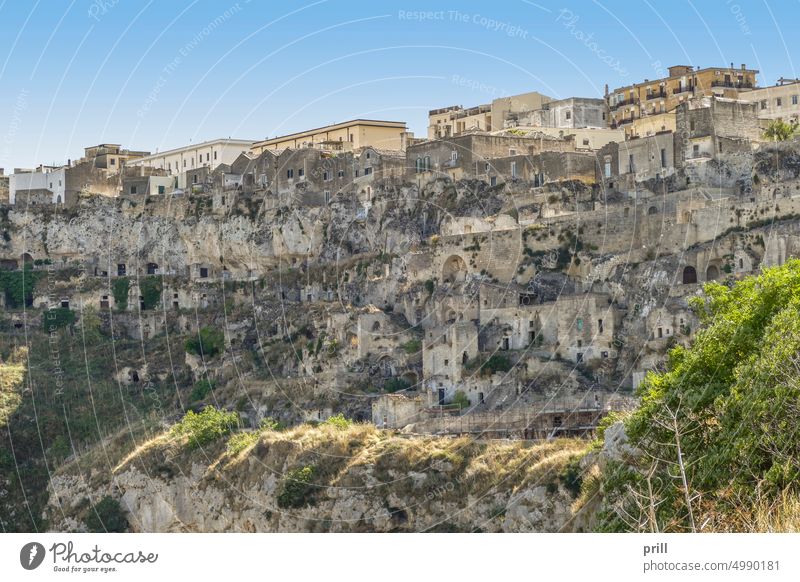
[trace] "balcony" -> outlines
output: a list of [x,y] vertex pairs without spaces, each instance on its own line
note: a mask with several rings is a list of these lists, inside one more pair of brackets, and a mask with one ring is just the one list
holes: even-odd
[[748,81],[737,82],[729,81],[712,81],[711,87],[720,87],[742,89],[749,89],[753,88],[753,83]]
[[673,95],[677,95],[685,93],[694,93],[694,86],[686,86],[684,87],[677,87],[673,89],[672,93]]
[[635,98],[630,98],[625,100],[624,100],[612,105],[609,105],[610,110],[614,111],[620,107],[626,106],[628,105],[632,105],[637,102]]
[[647,94],[646,99],[646,100],[661,99],[666,98],[667,94],[665,90],[663,89],[659,91],[654,93]]

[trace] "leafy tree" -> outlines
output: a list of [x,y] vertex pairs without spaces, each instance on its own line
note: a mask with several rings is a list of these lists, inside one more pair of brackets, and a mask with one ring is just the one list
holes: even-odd
[[0,271],[0,289],[5,294],[6,304],[7,308],[20,308],[24,306],[31,307],[33,303],[33,290],[43,273],[32,271],[30,263],[25,263],[23,270],[13,271]]
[[209,405],[199,413],[189,411],[172,429],[172,433],[177,436],[188,436],[190,448],[198,448],[209,444],[221,437],[230,433],[232,429],[238,426],[239,420],[238,414],[234,412],[225,412]]
[[785,122],[782,120],[778,119],[769,123],[767,128],[764,133],[764,138],[774,141],[786,141],[798,134],[798,122],[794,121],[790,123]]
[[730,287],[714,282],[705,285],[705,296],[693,298],[691,303],[703,326],[689,349],[678,346],[670,352],[666,372],[649,374],[640,386],[641,406],[624,421],[630,444],[642,454],[628,463],[610,463],[604,472],[605,508],[602,527],[609,530],[642,529],[657,531],[683,531],[699,529],[706,521],[713,527],[743,514],[748,506],[800,492],[800,437],[796,430],[800,413],[800,260],[790,260],[784,266],[765,269],[761,275],[745,279]]
[[192,337],[185,342],[185,348],[187,352],[208,357],[212,357],[223,350],[224,344],[224,333],[218,329],[206,326],[200,329],[197,337]]
[[110,496],[106,496],[99,502],[90,509],[85,521],[86,525],[90,532],[95,533],[119,533],[127,531],[129,526],[126,516],[119,502]]

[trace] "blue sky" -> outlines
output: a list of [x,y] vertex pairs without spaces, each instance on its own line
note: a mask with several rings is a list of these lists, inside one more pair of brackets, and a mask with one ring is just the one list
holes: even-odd
[[703,67],[745,63],[760,70],[760,84],[773,84],[779,76],[798,77],[791,48],[800,9],[798,1],[594,1],[500,0],[494,2],[444,1],[373,2],[334,0],[299,1],[117,0],[0,0],[0,136],[0,168],[26,167],[80,157],[84,146],[105,142],[154,151],[219,137],[259,139],[357,117],[405,120],[413,132],[425,136],[427,110],[452,104],[475,105],[499,96],[535,90],[554,97],[601,96],[605,83],[612,87],[655,77],[672,64],[690,64]]

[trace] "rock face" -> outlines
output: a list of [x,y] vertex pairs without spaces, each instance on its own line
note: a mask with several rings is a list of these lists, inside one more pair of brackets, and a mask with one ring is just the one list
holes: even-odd
[[[110,481],[101,482],[72,473],[62,473],[53,479],[47,512],[52,528],[58,531],[82,530],[88,498],[95,502],[109,494],[118,498],[127,511],[131,530],[141,532],[370,532],[420,531],[550,532],[573,531],[572,496],[562,483],[563,468],[582,454],[584,443],[565,441],[535,445],[520,443],[487,444],[463,439],[414,439],[386,436],[369,427],[361,426],[338,432],[327,427],[295,429],[284,435],[266,433],[248,450],[235,457],[219,450],[187,451],[176,443],[161,444],[139,453],[116,470]],[[293,468],[312,466],[315,476],[301,501],[287,505],[284,499]]]

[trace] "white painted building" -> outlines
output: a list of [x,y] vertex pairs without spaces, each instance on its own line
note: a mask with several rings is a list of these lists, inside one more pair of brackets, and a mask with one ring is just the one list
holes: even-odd
[[231,164],[241,153],[250,149],[255,140],[223,139],[216,139],[169,150],[126,162],[127,167],[148,167],[166,170],[169,175],[179,177],[179,187],[183,188],[187,185],[183,181],[184,173],[199,168],[208,168],[211,172],[221,164]]
[[9,176],[9,204],[15,204],[18,192],[31,191],[50,191],[51,203],[56,204],[64,203],[66,188],[66,167],[57,167],[41,166],[35,170],[29,171],[17,171]]

